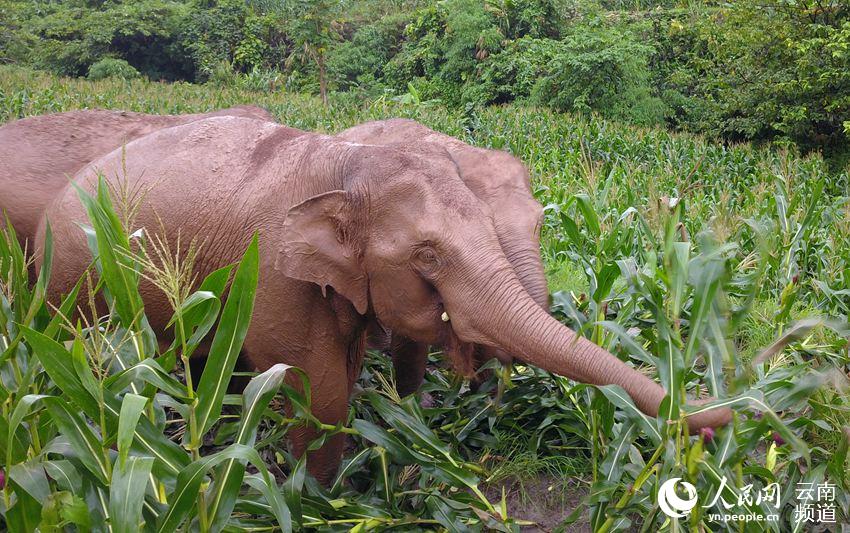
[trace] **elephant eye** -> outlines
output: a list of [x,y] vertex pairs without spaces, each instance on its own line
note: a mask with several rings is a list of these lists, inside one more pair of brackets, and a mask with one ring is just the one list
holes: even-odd
[[426,274],[432,273],[440,267],[440,259],[434,248],[430,244],[425,244],[417,249],[413,257],[416,268]]

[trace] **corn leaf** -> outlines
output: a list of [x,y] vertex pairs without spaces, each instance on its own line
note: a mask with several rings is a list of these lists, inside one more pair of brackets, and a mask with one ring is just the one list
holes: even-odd
[[214,336],[205,368],[198,387],[197,423],[201,433],[206,433],[218,419],[226,390],[250,323],[258,277],[258,242],[255,234],[238,267],[218,327]]
[[152,466],[154,462],[153,458],[143,457],[131,457],[116,463],[111,481],[109,497],[109,512],[112,529],[115,533],[134,533],[141,530],[142,514],[142,508]]

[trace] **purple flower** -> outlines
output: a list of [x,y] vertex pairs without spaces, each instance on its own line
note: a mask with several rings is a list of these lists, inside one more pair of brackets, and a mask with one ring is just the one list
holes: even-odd
[[700,429],[700,436],[704,443],[708,443],[712,441],[715,435],[713,428],[709,427],[704,427]]
[[437,404],[433,398],[430,394],[426,392],[421,392],[420,405],[423,408],[432,408]]
[[773,432],[772,437],[772,438],[774,442],[777,446],[781,446],[785,444],[785,442],[783,438],[777,432]]
[[5,487],[5,473],[1,468],[0,470],[0,490],[4,489]]

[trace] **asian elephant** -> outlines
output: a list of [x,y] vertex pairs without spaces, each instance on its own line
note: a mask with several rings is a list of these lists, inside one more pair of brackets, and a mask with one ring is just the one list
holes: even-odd
[[[522,285],[498,238],[493,210],[461,180],[455,160],[445,150],[424,152],[414,147],[355,144],[330,136],[305,133],[268,122],[236,117],[215,117],[161,130],[136,140],[81,169],[74,181],[91,190],[96,168],[109,178],[121,174],[146,191],[135,225],[174,241],[179,231],[183,242],[196,235],[204,241],[196,262],[199,277],[239,259],[255,231],[260,235],[260,273],[253,317],[243,348],[243,357],[259,371],[281,361],[304,369],[312,381],[313,413],[325,423],[336,424],[346,419],[350,394],[364,356],[366,325],[376,319],[394,332],[419,343],[444,346],[459,354],[471,355],[471,344],[493,347],[558,374],[586,383],[619,385],[627,391],[641,410],[654,417],[666,393],[658,384],[552,318]],[[86,219],[75,190],[69,186],[45,210],[54,234],[54,271],[48,290],[50,299],[69,291],[91,261],[83,233],[76,224]],[[338,434],[309,456],[308,468],[320,481],[328,483],[339,464],[344,439]],[[171,311],[164,295],[146,282],[140,286],[151,325],[159,333],[165,330]],[[689,417],[689,429],[727,424],[732,414],[724,407]],[[303,430],[291,434],[293,453],[302,454],[313,431]],[[45,233],[41,222],[37,245]]]
[[202,114],[170,115],[154,115],[122,111],[92,110],[80,110],[32,117],[14,121],[0,127],[0,213],[6,210],[22,244],[28,241],[31,252],[37,224],[47,203],[67,184],[69,179],[86,164],[130,141],[161,129],[216,116],[236,116],[273,121],[272,115],[262,108],[245,105]]
[[[423,143],[436,144],[444,149],[455,163],[461,178],[474,195],[488,207],[492,216],[497,238],[506,257],[522,285],[534,301],[548,311],[548,288],[541,257],[539,239],[543,213],[542,206],[533,198],[529,173],[521,161],[507,152],[471,146],[455,138],[433,130],[413,120],[397,118],[364,123],[340,132],[336,136],[345,140],[370,144],[422,147]],[[393,359],[397,390],[403,396],[415,392],[423,382],[428,346],[411,340],[395,332],[382,332],[383,328],[373,326],[370,331],[378,331],[370,336],[370,343],[389,351]],[[514,355],[521,358],[521,354],[507,354],[497,349],[479,345],[475,350],[475,361],[477,365],[495,356],[502,362],[510,362]],[[466,374],[474,369],[465,367]]]

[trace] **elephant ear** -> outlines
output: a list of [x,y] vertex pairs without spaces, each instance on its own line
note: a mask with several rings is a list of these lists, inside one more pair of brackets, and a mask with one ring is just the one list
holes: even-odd
[[347,192],[338,190],[314,196],[288,210],[284,224],[281,246],[275,264],[276,269],[290,277],[320,285],[324,295],[326,286],[331,286],[335,291],[351,301],[358,313],[365,314],[368,306],[368,279],[361,262],[358,243],[352,240],[353,208]]

